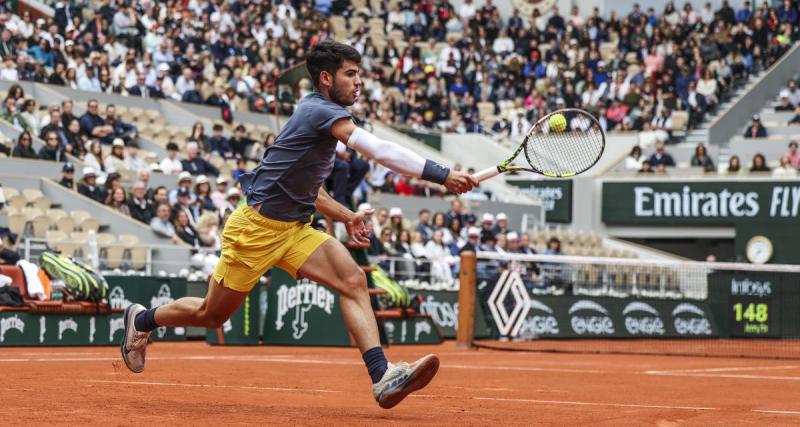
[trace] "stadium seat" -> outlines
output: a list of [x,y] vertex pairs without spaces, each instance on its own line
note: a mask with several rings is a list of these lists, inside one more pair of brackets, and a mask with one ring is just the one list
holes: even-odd
[[686,111],[672,111],[672,131],[681,131],[686,130],[688,123],[689,117],[689,113]]
[[61,217],[57,220],[53,224],[57,230],[62,231],[66,233],[69,233],[73,231],[75,227],[75,223],[72,217],[66,215]]
[[61,250],[60,244],[65,241],[66,241],[68,237],[66,233],[60,231],[54,230],[48,230],[45,235],[45,238],[49,247],[57,251]]
[[131,248],[139,242],[139,238],[137,236],[129,234],[123,234],[118,236],[118,242],[122,245],[127,248]]
[[44,196],[42,192],[40,190],[36,189],[23,189],[21,193],[28,203],[32,203],[37,199]]
[[89,217],[82,220],[77,226],[84,232],[92,231],[96,232],[99,230],[101,223],[95,218]]
[[6,205],[16,208],[20,210],[26,207],[28,201],[21,194],[17,194],[10,197],[11,198],[6,198]]
[[34,237],[39,238],[45,238],[47,232],[50,228],[51,224],[51,218],[45,215],[40,215],[35,217],[31,220],[32,226],[32,233]]
[[47,209],[44,213],[52,219],[54,223],[63,218],[67,216],[67,214],[65,210],[56,208],[57,209]]
[[85,219],[91,217],[91,215],[89,212],[81,210],[75,210],[70,213],[71,218],[75,221],[75,224],[79,224]]
[[18,214],[12,214],[8,215],[7,220],[8,224],[7,226],[11,232],[16,234],[21,238],[24,234],[25,228],[27,221],[26,216],[20,213]]
[[2,187],[2,192],[3,190],[4,197],[6,200],[10,199],[10,198],[20,194],[18,190],[16,188],[10,187]]
[[32,206],[39,209],[43,211],[47,211],[51,206],[52,204],[50,199],[49,198],[45,196],[41,196],[32,202]]
[[478,112],[480,120],[483,120],[494,114],[495,110],[495,105],[491,102],[479,102],[477,104]]
[[111,244],[102,248],[105,252],[105,263],[108,269],[112,269],[121,268],[124,255],[125,249],[122,245],[118,244]]
[[28,221],[32,221],[34,218],[44,214],[44,212],[40,209],[32,207],[26,207],[22,208],[21,213],[25,216]]
[[107,246],[111,244],[116,242],[117,239],[115,235],[110,233],[97,233],[96,236],[97,243],[99,247],[102,246]]
[[130,259],[131,263],[130,268],[136,270],[140,270],[146,268],[147,262],[147,255],[148,247],[140,245],[137,245],[130,248]]
[[75,253],[80,252],[83,256],[83,258],[88,258],[88,233],[78,231],[74,231],[70,233],[70,240],[75,246]]

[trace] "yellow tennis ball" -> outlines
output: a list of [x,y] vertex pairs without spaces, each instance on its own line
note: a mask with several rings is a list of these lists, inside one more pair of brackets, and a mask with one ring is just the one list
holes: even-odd
[[566,129],[567,123],[565,116],[559,113],[552,115],[549,119],[550,130],[557,132],[561,132]]

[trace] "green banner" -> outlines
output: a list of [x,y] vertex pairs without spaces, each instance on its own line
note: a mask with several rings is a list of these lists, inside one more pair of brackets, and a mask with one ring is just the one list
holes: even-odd
[[340,310],[338,294],[322,285],[305,279],[298,281],[280,268],[272,268],[272,282],[267,293],[267,310],[264,326],[264,345],[305,345],[350,346],[351,342]]
[[258,345],[260,336],[258,325],[259,317],[259,309],[258,304],[260,291],[262,286],[258,283],[252,290],[241,305],[223,325],[221,328],[213,329],[210,328],[206,329],[206,340],[209,344],[216,345]]
[[[455,338],[457,329],[459,304],[458,301],[458,292],[448,291],[427,291],[422,290],[414,292],[422,297],[422,302],[420,305],[420,313],[430,315],[434,323],[440,330],[442,337],[447,338]],[[476,304],[475,311],[475,338],[486,338],[491,336],[492,331],[482,310],[478,304]]]
[[384,325],[388,339],[390,344],[440,344],[442,341],[442,337],[431,319],[426,317],[418,317],[416,318],[390,319],[384,319]]
[[25,312],[4,311],[0,313],[0,346],[57,346],[117,345],[122,338],[124,325],[121,313],[91,316],[85,315],[36,315]]
[[636,182],[604,182],[602,198],[602,219],[605,224],[621,224],[728,225],[744,222],[759,222],[763,223],[779,221],[796,222],[800,213],[800,182],[766,181],[729,181],[653,182],[645,180]]
[[[627,299],[603,297],[551,296],[533,296],[517,335],[521,337],[589,338],[699,338],[719,336],[719,331],[708,303],[701,301],[679,301],[645,299]],[[495,319],[499,330],[502,322]]]
[[[124,309],[133,303],[143,304],[147,309],[170,303],[179,298],[185,297],[187,287],[186,280],[182,278],[170,278],[149,276],[145,277],[133,276],[106,276],[109,287],[109,303],[113,309]],[[154,340],[176,341],[186,339],[186,328],[181,327],[175,328],[159,327],[151,335]]]
[[572,180],[527,180],[507,179],[507,183],[520,187],[527,193],[539,198],[544,202],[547,222],[568,223],[572,223]]

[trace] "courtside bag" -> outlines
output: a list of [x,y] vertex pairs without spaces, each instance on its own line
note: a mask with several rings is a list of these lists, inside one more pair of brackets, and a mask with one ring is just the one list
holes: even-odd
[[387,293],[383,295],[391,307],[408,307],[410,304],[410,296],[408,292],[405,288],[389,277],[383,269],[376,265],[372,265],[373,270],[371,274],[373,282],[376,288],[384,290]]
[[47,251],[42,253],[40,260],[42,267],[50,277],[57,278],[65,283],[67,292],[76,300],[81,301],[87,301],[99,303],[106,300],[108,292],[108,286],[104,278],[95,272],[89,267],[54,252]]

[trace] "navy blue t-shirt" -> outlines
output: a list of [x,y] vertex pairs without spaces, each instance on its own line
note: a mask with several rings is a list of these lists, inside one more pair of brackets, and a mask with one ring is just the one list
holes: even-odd
[[315,209],[315,203],[320,187],[332,171],[337,139],[331,135],[331,126],[341,118],[351,118],[350,113],[343,107],[326,98],[315,91],[304,98],[276,138],[274,145],[268,148],[260,164],[252,171],[241,176],[239,180],[244,194],[250,207],[262,202],[260,212],[267,217],[283,221],[295,221],[308,222]]

